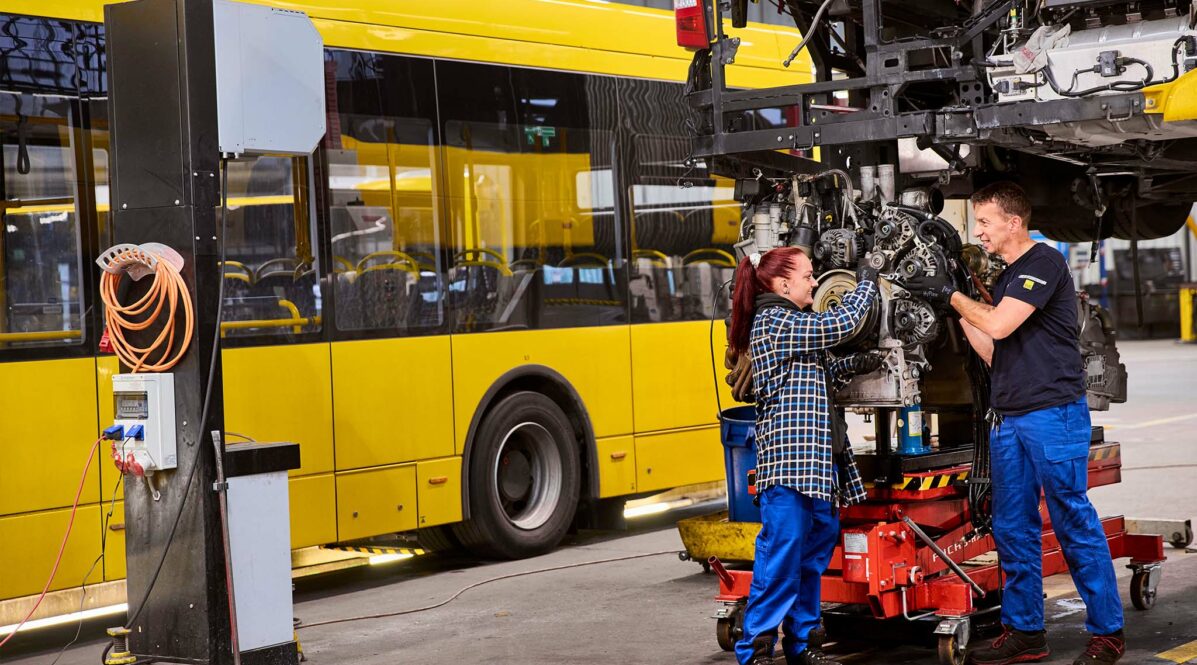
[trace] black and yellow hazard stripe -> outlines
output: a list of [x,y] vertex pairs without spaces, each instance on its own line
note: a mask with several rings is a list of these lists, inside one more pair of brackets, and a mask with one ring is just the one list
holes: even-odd
[[[953,472],[928,475],[904,476],[902,480],[891,485],[891,489],[907,491],[923,491],[948,487],[957,481],[964,481],[968,476],[968,471]],[[1089,452],[1089,461],[1097,461],[1115,458],[1120,455],[1120,445],[1116,443],[1109,443],[1092,447]],[[866,487],[873,487],[873,483],[865,483]]]
[[922,476],[904,476],[902,481],[894,484],[892,488],[908,491],[921,491],[944,488],[950,486],[953,482],[962,481],[968,477],[968,471],[953,472]]
[[323,549],[351,552],[374,555],[398,554],[401,555],[420,556],[426,553],[424,549],[416,548],[380,547],[352,546],[325,546]]
[[[969,474],[968,470],[928,475],[904,476],[902,480],[891,484],[889,489],[908,491],[922,491],[949,487],[955,482],[965,480]],[[865,487],[874,487],[873,483],[865,483]]]

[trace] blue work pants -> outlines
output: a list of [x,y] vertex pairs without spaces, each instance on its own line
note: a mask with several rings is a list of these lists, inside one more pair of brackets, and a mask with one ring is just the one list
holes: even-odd
[[758,637],[766,636],[775,643],[779,624],[784,632],[783,651],[791,657],[803,652],[810,631],[820,624],[821,576],[829,565],[839,533],[838,512],[832,502],[809,497],[789,487],[768,486],[760,496],[762,527],[756,541],[753,577],[744,620],[744,636],[736,645],[736,657],[741,664],[748,663],[754,655],[753,644]]
[[1098,516],[1087,496],[1087,473],[1091,426],[1085,397],[1072,403],[1041,409],[1022,415],[1006,416],[991,429],[991,456],[993,499],[993,529],[1001,565],[1006,578],[1002,604],[1002,623],[1023,631],[1039,631],[1045,628],[1042,575],[1042,524],[1039,509],[1042,488],[1053,528],[1061,546],[1073,580],[1087,608],[1086,628],[1093,634],[1110,634],[1123,628],[1123,613],[1108,544]]

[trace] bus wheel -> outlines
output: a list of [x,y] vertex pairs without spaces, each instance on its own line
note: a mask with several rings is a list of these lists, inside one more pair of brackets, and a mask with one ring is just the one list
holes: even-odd
[[505,397],[485,416],[478,429],[470,459],[470,519],[453,529],[462,543],[478,554],[491,557],[514,559],[540,554],[556,546],[573,520],[579,499],[580,473],[579,455],[570,421],[554,401],[539,393],[524,390]]
[[417,539],[420,546],[424,551],[448,555],[461,553],[462,548],[449,526],[435,526],[417,530]]

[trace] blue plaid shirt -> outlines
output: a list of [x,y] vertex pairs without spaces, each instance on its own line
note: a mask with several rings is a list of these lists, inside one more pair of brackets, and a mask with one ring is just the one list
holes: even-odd
[[754,391],[757,405],[756,439],[758,492],[771,485],[787,486],[811,497],[851,505],[865,499],[865,490],[850,449],[841,487],[834,467],[825,379],[819,356],[825,353],[833,390],[845,384],[854,374],[857,356],[837,357],[827,352],[851,333],[867,312],[878,291],[873,281],[864,281],[844,297],[841,305],[822,313],[799,311],[778,305],[760,307],[754,319],[750,339]]

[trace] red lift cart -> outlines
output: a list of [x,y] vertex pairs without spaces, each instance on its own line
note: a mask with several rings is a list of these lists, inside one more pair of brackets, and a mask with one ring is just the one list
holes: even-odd
[[[841,511],[842,535],[822,584],[822,601],[852,609],[852,615],[878,619],[912,620],[940,618],[933,632],[937,636],[939,660],[944,665],[962,665],[974,616],[987,607],[993,608],[1002,580],[992,535],[975,533],[967,493],[968,463],[923,472],[905,473],[896,482],[868,488],[868,501]],[[722,648],[730,651],[742,631],[742,619],[752,578],[751,570],[727,570],[719,558],[751,560],[752,540],[760,526],[709,518],[694,518],[678,524],[688,556],[715,570],[719,579],[717,638]],[[1130,557],[1132,603],[1142,611],[1153,605],[1164,557],[1162,536],[1127,533],[1123,516],[1101,519],[1113,559]],[[1101,428],[1095,428],[1088,463],[1089,488],[1120,482],[1120,444],[1103,442]],[[1045,507],[1041,501],[1043,576],[1051,576],[1068,568]]]

